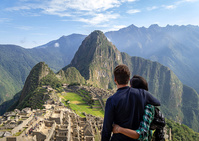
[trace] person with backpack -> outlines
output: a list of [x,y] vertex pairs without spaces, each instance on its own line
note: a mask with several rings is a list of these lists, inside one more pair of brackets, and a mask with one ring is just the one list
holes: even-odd
[[160,104],[160,102],[147,91],[143,89],[137,89],[129,87],[128,83],[130,79],[130,72],[127,66],[125,65],[118,65],[114,70],[114,80],[118,88],[116,93],[108,98],[106,102],[104,119],[102,132],[102,136],[101,141],[132,141],[136,140],[122,134],[112,134],[113,124],[116,124],[122,127],[135,130],[139,128],[140,123],[144,114],[144,110],[146,105],[149,104],[157,106],[161,105]]
[[[121,127],[119,125],[115,124],[113,126],[113,133],[115,134],[120,133],[125,135],[131,138],[136,139],[142,141],[152,141],[150,140],[157,141],[164,141],[164,134],[163,129],[165,125],[165,120],[163,115],[158,108],[150,104],[149,104],[145,106],[145,111],[144,113],[142,122],[141,122],[139,127],[137,130],[133,130]],[[147,91],[148,91],[148,84],[146,80],[142,77],[137,75],[134,75],[130,82],[131,87],[139,89],[143,89]],[[152,140],[152,130],[155,130],[154,136]]]

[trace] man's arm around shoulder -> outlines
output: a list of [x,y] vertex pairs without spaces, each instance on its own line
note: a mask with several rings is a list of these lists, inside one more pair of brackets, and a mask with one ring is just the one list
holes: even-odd
[[160,106],[161,105],[159,100],[152,96],[149,92],[145,91],[146,93],[146,104],[150,104],[154,106]]

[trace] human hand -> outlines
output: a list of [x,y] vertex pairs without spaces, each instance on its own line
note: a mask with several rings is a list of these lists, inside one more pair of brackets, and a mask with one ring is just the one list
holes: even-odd
[[119,133],[119,128],[121,128],[119,125],[115,124],[113,126],[113,132],[114,134]]

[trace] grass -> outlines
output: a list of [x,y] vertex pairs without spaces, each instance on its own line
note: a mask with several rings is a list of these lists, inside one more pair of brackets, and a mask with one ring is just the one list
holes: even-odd
[[14,136],[19,136],[22,132],[26,130],[28,128],[24,128],[23,130],[14,134]]
[[3,129],[5,130],[0,130],[0,132],[3,131],[11,131],[13,129]]
[[[84,117],[83,112],[87,113],[85,114],[89,114],[99,117],[104,117],[104,111],[101,109],[97,109],[93,108],[93,109],[88,105],[85,103],[87,102],[82,99],[84,98],[79,95],[75,93],[68,92],[62,95],[62,98],[64,98],[66,102],[68,99],[70,102],[69,107],[70,105],[70,108],[76,112],[79,116]],[[66,106],[68,105],[64,102],[64,103]]]
[[95,141],[100,141],[101,137],[101,136],[97,127],[95,125],[96,131],[97,129],[97,134],[95,134]]

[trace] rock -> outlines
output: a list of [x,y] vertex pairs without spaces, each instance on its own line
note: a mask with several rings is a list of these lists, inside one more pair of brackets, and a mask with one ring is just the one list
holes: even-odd
[[7,130],[4,134],[4,137],[8,137],[13,135],[9,132]]
[[0,137],[4,137],[3,136],[5,132],[1,132],[0,130]]

